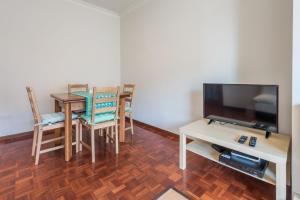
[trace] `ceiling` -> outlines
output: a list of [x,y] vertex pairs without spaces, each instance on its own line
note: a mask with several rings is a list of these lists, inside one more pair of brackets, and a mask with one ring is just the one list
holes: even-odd
[[131,6],[132,5],[142,0],[82,0],[87,2],[101,7],[106,9],[111,10],[115,12],[120,13]]

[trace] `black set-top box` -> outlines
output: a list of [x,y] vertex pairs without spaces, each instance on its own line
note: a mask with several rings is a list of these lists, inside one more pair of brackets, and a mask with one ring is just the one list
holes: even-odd
[[252,156],[236,151],[232,150],[226,150],[219,155],[219,161],[225,164],[233,167],[250,174],[256,176],[260,178],[263,178],[267,167],[268,167],[269,162],[265,160]]

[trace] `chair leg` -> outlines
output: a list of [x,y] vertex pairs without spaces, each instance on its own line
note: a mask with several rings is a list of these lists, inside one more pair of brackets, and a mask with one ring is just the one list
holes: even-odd
[[98,130],[101,132],[99,134],[102,138],[103,134],[103,129]]
[[130,124],[131,128],[131,134],[133,135],[134,134],[133,125],[133,118],[131,114],[130,117],[130,122],[131,126]]
[[77,122],[76,125],[75,133],[76,141],[76,153],[80,152],[79,151],[79,122]]
[[37,140],[37,128],[38,127],[34,126],[33,136],[32,151],[32,156],[34,156],[36,152]]
[[35,165],[38,165],[39,161],[41,147],[43,132],[42,130],[38,129],[37,136],[38,136],[37,139],[37,145],[36,154],[35,161]]
[[[110,128],[111,130],[110,135],[111,133],[111,138],[115,137],[114,136],[114,128],[113,127],[115,126],[111,126]],[[113,140],[110,140],[111,143],[113,143]]]
[[116,123],[115,128],[115,142],[116,154],[119,154],[119,141],[118,136],[119,138],[118,129],[118,123]]
[[109,128],[107,126],[106,131],[106,143],[109,143],[109,136],[108,138],[109,132]]
[[92,159],[92,163],[95,163],[95,139],[94,128],[92,125],[91,130],[91,145]]
[[82,149],[82,142],[81,144],[82,140],[82,125],[83,124],[79,123],[79,150],[81,153]]

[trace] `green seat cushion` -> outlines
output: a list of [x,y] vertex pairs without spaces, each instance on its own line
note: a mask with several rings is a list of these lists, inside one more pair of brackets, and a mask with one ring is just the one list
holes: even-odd
[[[42,125],[47,125],[54,124],[59,122],[63,122],[65,119],[65,114],[62,112],[59,112],[55,113],[45,114],[41,115],[42,121]],[[77,115],[72,113],[72,119],[76,119],[78,117]]]
[[108,113],[100,113],[95,115],[95,118],[93,123],[91,121],[91,116],[87,115],[81,115],[81,118],[87,122],[88,124],[96,124],[108,121],[114,120],[115,118],[115,113],[111,112],[106,112]]

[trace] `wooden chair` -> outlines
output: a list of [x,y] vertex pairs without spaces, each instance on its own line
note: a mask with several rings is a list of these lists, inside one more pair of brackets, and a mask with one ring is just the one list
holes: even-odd
[[[60,136],[52,139],[44,140],[43,141],[43,137],[44,131],[48,131],[53,130],[64,127],[64,113],[61,112],[41,115],[38,108],[36,98],[33,89],[30,87],[26,87],[33,114],[34,122],[34,129],[32,149],[32,156],[35,156],[35,165],[38,165],[39,161],[40,154],[64,148],[64,145],[61,145],[50,148],[46,148],[42,150],[41,149],[42,145],[64,139],[64,136]],[[76,115],[73,114],[72,117],[73,118],[72,125],[76,125],[76,141],[72,143],[72,145],[76,145],[76,151],[77,153],[79,149],[78,138],[79,119],[76,119]]]
[[72,93],[74,91],[84,91],[88,92],[89,90],[89,88],[88,84],[68,84],[68,93]]
[[126,103],[125,113],[126,117],[128,117],[130,120],[130,126],[126,128],[125,127],[125,131],[127,130],[131,130],[131,135],[132,137],[134,133],[133,126],[133,121],[132,110],[133,98],[135,90],[135,85],[133,84],[124,84],[123,88],[123,92],[125,93],[129,93],[130,95],[130,97],[128,97],[125,99]]
[[[115,151],[117,155],[119,152],[118,118],[119,98],[119,87],[110,87],[100,88],[94,87],[93,90],[92,109],[91,116],[83,115],[81,116],[79,129],[80,141],[79,150],[82,151],[82,146],[86,147],[87,149],[91,151],[92,155],[92,162],[95,163],[95,130],[100,130],[106,128],[106,139],[108,142],[108,139],[115,142]],[[82,140],[82,125],[86,127],[90,130],[91,136],[91,145],[89,145]],[[110,129],[111,127],[111,131],[107,131]]]

